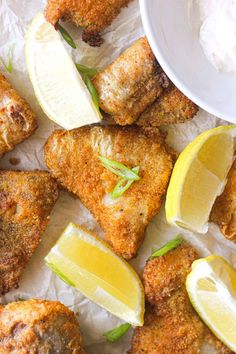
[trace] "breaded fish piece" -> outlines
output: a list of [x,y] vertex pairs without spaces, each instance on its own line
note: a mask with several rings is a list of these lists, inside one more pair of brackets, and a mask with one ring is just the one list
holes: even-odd
[[104,111],[112,116],[117,124],[124,125],[131,124],[136,121],[143,111],[159,97],[164,87],[169,85],[169,81],[164,74],[156,60],[154,55],[146,38],[140,38],[129,48],[111,64],[103,70],[97,73],[92,81],[98,93],[100,101],[100,106]]
[[198,111],[198,107],[191,101],[173,85],[170,85],[169,89],[165,89],[159,98],[149,107],[143,112],[135,124],[145,126],[150,126],[157,127],[161,125],[167,125],[172,124],[183,123],[191,119],[196,115]]
[[35,115],[26,101],[18,95],[18,94],[12,87],[5,77],[0,73],[0,140],[0,157],[5,153],[13,149],[15,145],[20,143],[30,136],[34,131],[37,127],[37,124]]
[[46,228],[49,221],[49,215],[58,197],[58,189],[56,181],[45,171],[32,171],[27,172],[13,171],[0,171],[0,294],[5,294],[13,288],[17,288],[22,273],[25,267],[41,240],[42,235]]
[[146,36],[138,40],[111,64],[103,70],[99,71],[93,79],[93,83],[98,93],[102,110],[113,117],[116,123],[122,125],[128,125],[134,123],[146,126],[157,126],[183,122],[194,117],[198,110],[197,106],[181,93],[169,80],[158,63],[146,38]]
[[29,300],[10,303],[4,306],[0,305],[0,353],[9,354],[17,353],[20,354],[36,353],[41,354],[51,353],[64,354],[86,354],[82,348],[82,339],[79,324],[74,313],[61,303],[57,301],[50,301],[33,299]]
[[209,330],[201,320],[193,308],[189,300],[185,286],[186,277],[191,270],[191,263],[199,257],[194,248],[184,242],[179,247],[162,256],[148,262],[145,267],[143,276],[145,292],[147,302],[144,327],[136,328],[134,334],[130,354],[195,354],[200,353],[201,348],[208,343],[214,347],[214,353],[225,354],[233,353],[223,345]]
[[210,220],[215,223],[219,226],[221,231],[225,237],[232,241],[236,242],[236,160],[235,160],[228,175],[228,180],[225,188],[223,192],[217,199],[214,205],[211,213]]
[[[157,131],[145,130],[136,126],[127,127],[111,126],[87,126],[72,131],[56,130],[49,138],[45,146],[45,161],[53,176],[67,189],[77,195],[93,215],[101,226],[109,243],[117,253],[127,259],[135,256],[144,238],[145,229],[150,221],[158,212],[161,206],[164,195],[166,191],[173,166],[173,158],[166,145],[163,138]],[[99,159],[101,155],[107,158],[121,163],[130,168],[140,166],[140,180],[133,183],[131,187],[120,197],[112,200],[110,194],[121,177],[103,167]]]
[[83,27],[82,39],[90,45],[93,46],[99,46],[104,42],[100,34],[105,28],[111,24],[113,20],[117,17],[123,7],[127,5],[132,0],[48,0],[45,11],[45,17],[54,27],[60,19],[67,21],[68,20],[73,22],[77,26]]

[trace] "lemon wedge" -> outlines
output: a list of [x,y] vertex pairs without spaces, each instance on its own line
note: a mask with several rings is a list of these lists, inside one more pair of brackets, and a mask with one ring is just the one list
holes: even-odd
[[61,278],[70,285],[75,287],[91,300],[123,320],[135,326],[142,326],[144,313],[144,292],[142,284],[137,274],[128,263],[115,254],[109,246],[99,238],[80,227],[71,223],[67,227],[55,245],[48,254],[45,259],[47,265]]
[[186,285],[190,300],[193,306],[201,318],[217,337],[228,347],[236,353],[236,338],[235,334],[236,322],[236,270],[223,258],[219,256],[213,255],[206,258],[195,261],[192,266],[192,272],[187,276]]
[[224,188],[227,175],[232,164],[234,156],[236,129],[236,125],[230,126],[222,126],[206,131],[200,135],[183,150],[178,159],[175,165],[171,178],[167,193],[166,204],[166,213],[167,221],[171,224],[178,227],[201,233],[207,232],[209,215],[217,196],[221,194]]
[[34,19],[28,31],[26,38],[26,58],[27,66],[32,84],[37,98],[43,110],[50,119],[66,129],[73,129],[85,125],[101,121],[100,113],[93,102],[92,98],[83,80],[65,47],[59,34],[51,24],[46,21],[43,14],[39,13]]

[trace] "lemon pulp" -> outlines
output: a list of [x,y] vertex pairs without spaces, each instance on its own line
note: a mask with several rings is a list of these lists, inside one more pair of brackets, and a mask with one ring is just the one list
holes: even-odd
[[218,195],[222,193],[224,187],[227,174],[233,162],[235,145],[234,141],[236,133],[236,125],[232,126],[224,126],[212,129],[205,132],[198,136],[193,142],[188,145],[180,155],[177,161],[173,171],[167,193],[166,204],[166,214],[167,220],[170,224],[198,232],[203,233],[207,231],[208,226],[207,224],[212,207]]
[[188,275],[186,283],[187,290],[192,304],[202,319],[217,337],[227,346],[234,351],[236,351],[236,338],[235,334],[236,322],[236,271],[225,259],[219,256],[213,255],[203,259],[198,260],[193,263],[191,273]]
[[49,118],[66,129],[73,129],[88,124],[99,122],[101,119],[100,113],[95,106],[91,96],[82,78],[65,47],[59,34],[51,24],[46,21],[43,14],[39,13],[34,19],[28,31],[26,38],[26,58],[27,66],[32,84],[34,88],[35,94],[43,110]]
[[144,303],[143,287],[135,271],[123,260],[119,257],[103,242],[91,234],[76,225],[70,224],[45,259],[48,265],[62,278],[82,292],[86,296],[112,313],[132,324],[137,325],[142,325],[143,321]]

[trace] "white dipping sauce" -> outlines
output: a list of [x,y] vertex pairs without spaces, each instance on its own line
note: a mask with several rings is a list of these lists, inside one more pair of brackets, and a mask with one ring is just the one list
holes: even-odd
[[[192,7],[193,7],[191,11],[192,16],[200,16],[200,27],[199,32],[200,42],[205,54],[208,59],[218,70],[226,72],[236,73],[236,0],[190,0]],[[193,19],[189,19],[196,23],[196,17]]]

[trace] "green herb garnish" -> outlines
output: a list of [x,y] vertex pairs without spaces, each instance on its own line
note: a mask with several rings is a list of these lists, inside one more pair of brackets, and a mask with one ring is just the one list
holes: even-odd
[[[126,191],[127,191],[134,182],[134,180],[127,180],[126,178],[122,178],[117,184],[113,190],[111,194],[111,198],[114,199],[116,199],[120,197]],[[139,171],[139,166],[135,167],[131,170],[134,172],[138,175]]]
[[174,239],[172,240],[167,243],[162,247],[153,253],[149,258],[149,260],[151,260],[157,257],[163,256],[164,255],[170,251],[174,249],[180,245],[182,243],[183,239],[180,234]]
[[26,299],[21,297],[20,297],[16,300],[19,301],[26,301]]
[[76,49],[76,45],[70,34],[65,30],[65,28],[58,23],[57,26],[57,27],[63,38],[73,49]]
[[140,180],[140,176],[138,175],[139,171],[139,166],[133,167],[135,168],[130,169],[124,165],[116,161],[109,159],[108,159],[103,156],[99,156],[99,158],[103,166],[115,174],[121,177],[121,178],[116,185],[111,193],[111,199],[115,199],[121,196],[124,192],[128,190],[133,183],[134,182]]
[[101,117],[102,119],[102,116],[100,112],[99,103],[99,97],[97,92],[91,80],[92,77],[97,73],[97,69],[93,68],[89,68],[81,64],[75,64],[77,69],[80,73],[87,88],[92,98],[93,102]]
[[98,94],[92,82],[87,74],[83,73],[82,72],[82,77],[86,86],[87,86],[88,91],[89,91],[92,98],[93,102],[95,106],[99,112],[100,114],[99,103],[99,99]]
[[91,78],[97,74],[98,70],[95,68],[90,68],[82,64],[76,64],[77,70],[81,73],[85,74],[90,78]]
[[113,343],[118,341],[131,327],[131,325],[127,323],[125,324],[123,324],[118,327],[115,328],[105,333],[104,334],[105,337],[107,341]]
[[11,74],[13,71],[13,52],[14,46],[13,46],[9,49],[7,57],[7,64],[0,56],[0,62],[4,67],[7,72]]
[[138,174],[124,165],[116,161],[109,159],[108,159],[103,156],[99,156],[99,158],[103,166],[115,174],[127,180],[132,181],[136,181],[140,180],[140,176],[138,176]]
[[58,268],[54,266],[54,264],[46,262],[46,264],[59,278],[67,284],[73,287],[76,287],[76,285],[62,273],[57,269]]

